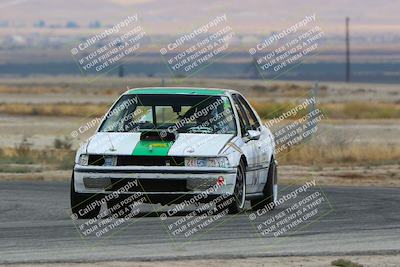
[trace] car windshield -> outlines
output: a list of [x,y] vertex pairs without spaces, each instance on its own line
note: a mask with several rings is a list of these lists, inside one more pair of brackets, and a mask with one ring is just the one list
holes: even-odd
[[138,95],[132,94],[128,94],[121,97],[106,116],[100,128],[99,132],[138,132],[152,130],[167,130],[170,132],[215,134],[219,133],[226,134],[236,134],[236,125],[229,97],[223,96],[168,94],[142,94]]

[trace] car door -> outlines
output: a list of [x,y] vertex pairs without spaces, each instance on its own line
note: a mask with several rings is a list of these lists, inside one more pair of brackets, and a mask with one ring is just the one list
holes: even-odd
[[255,164],[254,168],[252,169],[256,191],[262,191],[266,182],[268,170],[269,163],[271,156],[272,148],[271,144],[270,135],[267,129],[262,125],[260,120],[246,99],[242,95],[238,95],[239,100],[249,121],[250,129],[260,132],[260,137],[258,140],[254,140],[254,144]]
[[242,138],[241,138],[239,146],[246,157],[247,161],[246,176],[246,193],[252,193],[257,192],[258,188],[259,178],[256,171],[254,171],[257,167],[258,163],[257,154],[256,152],[257,140],[249,140],[247,137],[247,131],[251,129],[250,121],[246,114],[245,110],[236,93],[232,97],[234,102],[235,108],[238,114],[241,134]]

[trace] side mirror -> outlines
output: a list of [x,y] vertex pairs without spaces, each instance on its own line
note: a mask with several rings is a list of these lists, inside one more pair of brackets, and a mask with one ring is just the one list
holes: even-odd
[[248,130],[247,133],[246,138],[247,136],[248,140],[259,140],[261,133],[259,131],[253,130]]

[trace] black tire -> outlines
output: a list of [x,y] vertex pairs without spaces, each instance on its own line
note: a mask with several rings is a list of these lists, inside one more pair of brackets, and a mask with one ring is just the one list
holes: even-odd
[[234,192],[234,194],[230,197],[232,202],[228,207],[228,213],[231,214],[236,214],[242,211],[243,211],[245,203],[245,183],[246,179],[245,166],[242,161],[237,169],[237,177]]
[[263,192],[263,197],[261,198],[253,199],[250,201],[252,209],[253,210],[257,210],[262,208],[267,205],[272,211],[275,207],[275,205],[271,204],[274,202],[273,187],[277,180],[277,167],[274,159],[272,158],[268,171],[268,174],[267,181],[264,187]]
[[82,215],[78,212],[81,210],[86,208],[88,204],[89,204],[96,200],[93,194],[89,194],[79,193],[75,192],[74,181],[74,175],[72,175],[71,181],[70,192],[71,210],[74,215],[75,218],[80,219],[90,219],[94,218],[99,214],[101,207],[102,206],[98,206],[94,208],[90,211]]

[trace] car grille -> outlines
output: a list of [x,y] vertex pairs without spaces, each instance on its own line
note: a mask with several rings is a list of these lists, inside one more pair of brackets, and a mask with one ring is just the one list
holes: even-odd
[[[116,191],[122,188],[129,188],[127,192],[188,192],[185,179],[137,179],[123,178],[112,184],[113,185],[105,190],[108,191]],[[138,186],[132,187],[127,186],[129,182],[133,183],[137,180],[138,182]]]
[[[122,156],[117,156],[117,166],[184,166],[184,157],[162,156],[138,156],[124,155]],[[89,155],[89,161],[88,165],[100,166],[104,166],[104,155]]]

